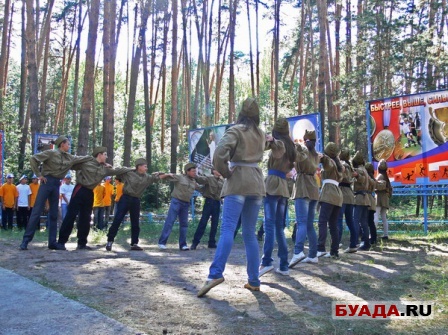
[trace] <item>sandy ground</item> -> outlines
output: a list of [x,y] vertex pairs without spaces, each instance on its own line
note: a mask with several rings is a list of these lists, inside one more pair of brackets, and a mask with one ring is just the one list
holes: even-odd
[[[70,243],[66,244],[68,251],[50,251],[44,243],[30,243],[28,251],[20,251],[16,240],[1,239],[0,244],[0,266],[44,285],[74,300],[91,307],[108,316],[142,333],[152,334],[374,334],[418,333],[412,323],[378,321],[366,332],[366,322],[331,320],[331,303],[335,300],[398,300],[404,295],[420,298],[421,284],[414,275],[422,270],[431,271],[431,267],[439,267],[439,256],[446,264],[447,248],[421,244],[396,245],[392,242],[368,252],[342,255],[340,260],[320,259],[318,265],[300,264],[290,271],[291,275],[287,277],[271,272],[262,277],[261,292],[251,292],[243,288],[246,280],[244,245],[240,241],[234,245],[225,273],[225,282],[213,289],[203,298],[197,298],[196,294],[206,278],[215,251],[200,245],[196,251],[180,252],[173,243],[166,252],[158,250],[157,245],[141,242],[145,251],[130,251],[128,245],[114,244],[113,252],[106,252],[104,244],[93,245],[93,251],[75,250],[76,244]],[[430,324],[431,334],[446,333],[447,326],[446,321],[434,322]]]

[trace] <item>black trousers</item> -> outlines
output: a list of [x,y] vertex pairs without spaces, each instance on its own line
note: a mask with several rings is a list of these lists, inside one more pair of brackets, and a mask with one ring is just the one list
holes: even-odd
[[327,223],[330,231],[331,240],[330,253],[332,255],[338,255],[339,243],[339,238],[338,227],[337,223],[339,212],[341,208],[337,206],[324,202],[320,202],[320,209],[318,223],[319,232],[318,239],[318,243],[317,250],[325,253],[325,246],[327,234]]
[[139,225],[140,213],[140,198],[135,197],[125,194],[123,194],[119,201],[116,205],[117,210],[112,224],[107,234],[108,242],[113,242],[118,232],[118,230],[124,218],[128,211],[129,211],[131,223],[131,245],[138,244],[139,240],[139,235],[140,229]]
[[14,209],[5,207],[5,209],[2,209],[2,223],[3,229],[13,229],[13,221]]
[[17,212],[17,217],[16,215],[17,221],[17,227],[20,229],[25,229],[28,223],[29,213],[28,207],[18,207]]
[[77,231],[78,245],[86,245],[88,236],[90,231],[90,222],[93,204],[93,190],[87,188],[78,184],[77,184],[74,189],[67,211],[67,213],[62,223],[59,233],[59,243],[64,244],[67,242],[73,229],[77,215],[79,215],[79,220],[77,226]]
[[375,211],[369,210],[368,213],[368,224],[370,231],[370,243],[377,243],[377,233],[376,226],[374,220]]

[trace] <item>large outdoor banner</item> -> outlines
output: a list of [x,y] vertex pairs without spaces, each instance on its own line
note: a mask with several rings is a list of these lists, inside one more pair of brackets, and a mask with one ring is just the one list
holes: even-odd
[[55,149],[53,144],[51,142],[56,140],[59,136],[60,135],[50,134],[36,133],[35,137],[33,154],[37,154],[36,153],[51,149]]
[[423,185],[448,184],[448,90],[393,97],[366,102],[367,116],[370,121],[368,127],[370,143],[369,148],[369,155],[375,166],[379,160],[384,159],[388,162],[388,173],[394,186],[413,184]]
[[196,163],[198,167],[198,173],[205,173],[210,174],[210,170],[212,167],[212,160],[215,148],[217,144],[225,132],[231,125],[219,125],[221,126],[216,126],[192,130],[193,131],[189,131],[189,143],[190,161]]
[[[190,161],[197,163],[199,173],[205,173],[209,174],[212,166],[212,158],[217,144],[227,129],[233,125],[219,125],[221,126],[216,126],[198,129],[189,131],[189,143]],[[290,134],[294,142],[303,143],[303,137],[306,130],[315,130],[317,135],[316,150],[322,151],[322,142],[320,126],[320,115],[317,113],[286,118],[289,122]],[[266,131],[271,131],[271,128]]]
[[317,135],[316,148],[317,151],[321,152],[323,151],[322,140],[322,135],[320,119],[320,114],[316,113],[308,114],[287,118],[289,124],[290,130],[290,134],[294,142],[303,144],[303,137],[305,133],[305,130],[312,131],[310,130],[315,130]]

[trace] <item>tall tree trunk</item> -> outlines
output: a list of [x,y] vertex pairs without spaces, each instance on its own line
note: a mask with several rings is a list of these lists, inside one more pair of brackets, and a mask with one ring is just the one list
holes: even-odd
[[257,97],[261,96],[260,95],[260,60],[259,39],[259,19],[258,2],[260,1],[255,1],[256,24],[256,75],[256,87]]
[[89,28],[86,55],[84,81],[81,106],[79,128],[77,153],[80,155],[87,155],[89,135],[90,116],[92,111],[94,95],[95,67],[96,44],[97,38],[100,0],[93,0],[90,2],[89,15]]
[[[335,21],[335,52],[334,73],[332,77],[334,85],[333,94],[333,98],[338,101],[340,89],[340,51],[341,47],[340,42],[340,28],[342,13],[342,4],[336,4]],[[341,142],[340,112],[340,106],[339,101],[333,108],[334,123],[333,125],[335,133],[333,140],[333,142],[340,144]]]
[[4,11],[3,23],[2,30],[2,40],[0,54],[0,118],[3,114],[3,98],[5,94],[6,82],[4,81],[6,69],[7,58],[8,50],[7,52],[8,44],[8,29],[10,16],[9,15],[11,7],[10,0],[5,0]]
[[345,72],[348,76],[352,71],[352,59],[351,61],[352,53],[351,32],[352,17],[351,8],[351,0],[346,0],[346,49]]
[[250,9],[250,5],[249,7],[250,0],[246,0],[247,19],[248,21],[249,42],[249,46],[250,68],[251,88],[251,92],[253,97],[255,97],[255,88],[254,69],[253,55],[252,44],[252,32],[251,28]]
[[167,73],[166,69],[167,47],[168,36],[170,19],[171,17],[168,10],[168,6],[166,6],[164,14],[164,25],[163,50],[161,67],[162,85],[161,110],[161,152],[164,152],[165,146],[164,139],[165,141],[165,111],[166,81],[166,73]]
[[27,69],[26,52],[27,45],[26,42],[26,5],[25,0],[22,1],[21,18],[21,62],[20,91],[19,106],[19,125],[21,128],[22,134],[21,139],[19,145],[19,155],[18,170],[22,172],[24,165],[25,153],[26,149],[26,145],[28,136],[29,120],[29,109],[26,108]]
[[44,63],[42,67],[42,78],[40,86],[40,110],[44,113],[41,113],[41,118],[40,120],[41,124],[45,124],[45,117],[48,116],[44,112],[47,108],[47,88],[48,66],[48,55],[50,51],[50,29],[47,29],[49,30],[45,32],[47,39],[44,40],[45,45],[44,52]]
[[7,89],[6,85],[7,81],[9,66],[9,61],[11,49],[10,47],[11,43],[11,37],[13,29],[12,28],[14,9],[14,4],[13,2],[11,9],[11,15],[9,21],[9,26],[7,38],[6,58],[6,60],[3,78],[3,83],[5,83],[5,88],[3,92],[3,94],[5,94]]
[[117,8],[116,0],[106,0],[104,3],[104,15],[103,50],[104,61],[103,84],[103,124],[102,141],[103,145],[107,145],[108,163],[113,164],[114,152],[114,105],[115,99],[114,95],[115,91],[115,70],[116,38],[115,34],[116,26],[116,12]]
[[[51,22],[54,4],[55,0],[49,0],[45,7],[47,7],[45,13],[44,24],[43,24],[41,29],[41,33],[39,34],[40,38],[38,42],[37,49],[37,60],[38,68],[40,67],[40,63],[43,55],[44,46],[47,40],[46,36],[48,35],[45,33],[51,30]],[[38,35],[35,36],[38,37]]]
[[[305,81],[305,76],[304,55],[305,49],[304,45],[305,31],[305,27],[306,15],[305,17],[306,9],[306,4],[302,2],[301,7],[301,11],[300,34],[300,45],[298,51],[300,56],[299,67],[299,78],[298,101],[298,115],[303,115],[303,87],[302,85]],[[292,74],[295,75],[295,70]]]
[[325,78],[327,70],[328,59],[327,55],[326,34],[326,9],[327,7],[326,0],[317,0],[318,13],[319,25],[319,63],[318,86],[318,110],[321,116],[321,129],[325,129],[325,101],[326,95],[325,84]]
[[[430,43],[427,49],[431,49],[433,47],[434,33],[434,26],[435,18],[437,10],[436,5],[436,0],[429,0],[428,30],[430,34]],[[430,91],[431,90],[435,90],[436,88],[433,71],[434,67],[431,59],[427,59],[426,74],[426,90]]]
[[274,85],[274,122],[277,118],[278,114],[278,108],[279,86],[279,48],[280,40],[279,42],[280,36],[280,14],[281,0],[275,0],[274,27]]
[[145,133],[146,137],[145,141],[146,153],[146,158],[148,165],[148,170],[152,173],[152,151],[151,112],[153,108],[149,92],[150,91],[149,84],[148,58],[146,44],[146,31],[145,35],[142,40],[143,44],[143,69],[144,91],[144,103],[145,125]]
[[130,166],[132,147],[131,148],[132,140],[132,135],[135,110],[136,96],[137,85],[139,69],[141,61],[142,49],[142,42],[145,37],[145,32],[147,28],[147,23],[150,11],[150,1],[147,1],[142,9],[141,19],[141,23],[138,36],[138,40],[131,66],[130,80],[129,99],[126,118],[124,141],[124,146],[123,165]]
[[312,11],[311,0],[308,2],[309,20],[309,25],[310,47],[310,57],[309,57],[311,60],[310,64],[311,70],[311,83],[313,107],[313,111],[319,110],[318,109],[318,98],[316,80],[317,76],[316,73],[314,45],[314,37],[313,28]]
[[177,44],[178,34],[177,36],[178,28],[178,0],[173,0],[172,5],[172,54],[171,62],[172,66],[171,75],[171,107],[172,109],[170,126],[171,124],[171,150],[170,173],[176,173],[177,159],[177,149],[179,140],[178,117],[178,105],[177,101],[178,95],[178,89],[177,85],[178,77],[178,69],[175,65],[177,64]]
[[230,49],[229,82],[229,113],[228,122],[233,123],[236,118],[235,105],[235,84],[234,61],[234,54],[235,32],[237,14],[238,0],[230,0],[229,3],[230,21],[229,25],[230,43]]
[[73,98],[72,117],[72,121],[71,132],[73,136],[78,122],[78,98],[79,80],[80,58],[80,47],[81,35],[83,26],[82,13],[82,0],[79,0],[78,5],[78,19],[77,40],[76,44],[75,67],[74,79],[73,90]]
[[38,74],[36,54],[36,30],[34,0],[26,0],[26,11],[27,15],[26,30],[26,42],[27,46],[26,48],[27,62],[28,76],[29,98],[28,102],[31,113],[31,123],[32,143],[34,148],[34,135],[40,131],[39,114],[39,105],[38,82]]

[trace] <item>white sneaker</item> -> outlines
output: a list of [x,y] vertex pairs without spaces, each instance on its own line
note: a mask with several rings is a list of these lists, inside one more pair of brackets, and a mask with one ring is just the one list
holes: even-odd
[[284,276],[289,276],[289,270],[285,270],[285,271],[280,270],[280,268],[277,268],[275,271],[275,272]]
[[188,251],[191,249],[186,245],[183,246],[179,249],[182,251]]
[[294,254],[294,255],[291,260],[288,266],[290,268],[292,268],[298,263],[302,260],[306,258],[306,257],[303,252],[298,253],[300,254]]
[[307,257],[300,262],[302,263],[314,263],[314,264],[318,263],[318,257],[310,258],[311,257]]
[[318,251],[317,253],[317,257],[319,258],[322,257],[329,258],[330,256],[330,254],[326,252],[322,252]]
[[260,277],[269,272],[273,270],[274,268],[275,267],[271,265],[269,266],[265,266],[261,265],[259,269],[259,277]]
[[158,244],[159,249],[162,250],[166,250],[167,249],[166,245],[160,244]]

